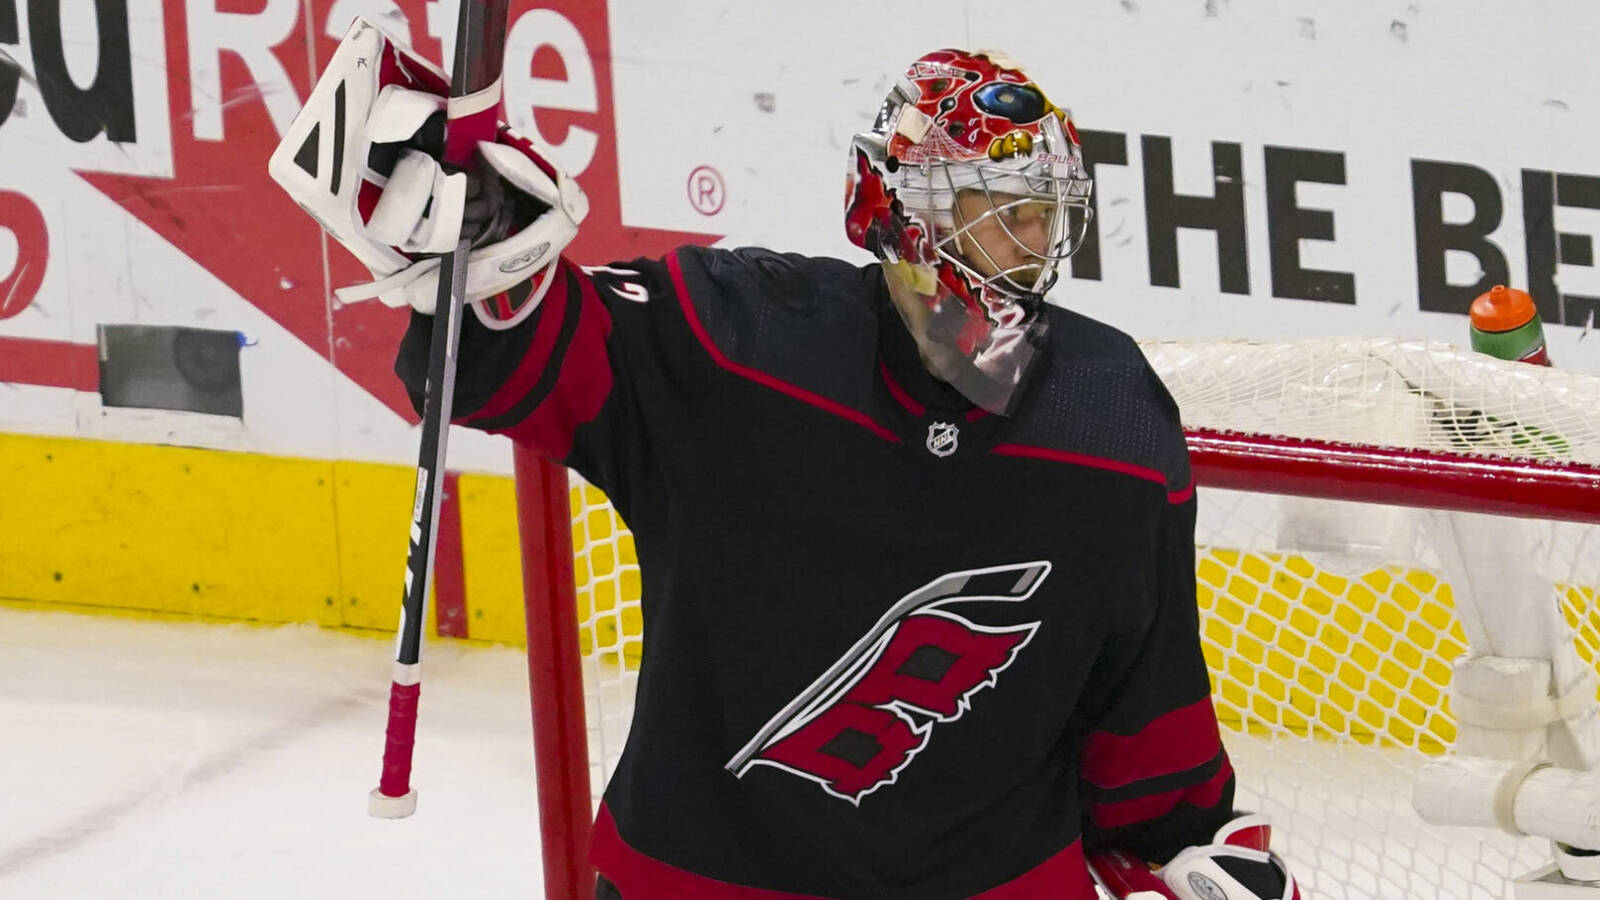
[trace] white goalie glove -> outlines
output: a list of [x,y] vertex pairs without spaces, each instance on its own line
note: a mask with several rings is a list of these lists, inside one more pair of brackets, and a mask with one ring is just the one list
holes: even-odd
[[1282,858],[1270,851],[1271,827],[1264,815],[1247,815],[1236,818],[1219,830],[1212,844],[1187,847],[1165,865],[1154,869],[1132,854],[1120,851],[1096,853],[1090,856],[1091,868],[1102,887],[1119,900],[1301,900],[1297,885]]
[[[269,162],[269,174],[329,233],[371,270],[375,282],[336,290],[339,301],[348,303],[376,297],[391,307],[409,306],[428,315],[434,312],[441,254],[455,249],[463,233],[473,241],[467,264],[467,300],[485,324],[504,329],[527,317],[548,289],[555,262],[588,212],[587,200],[574,181],[542,157],[528,140],[502,123],[495,142],[479,142],[477,173],[446,172],[439,163],[449,82],[441,70],[368,21],[357,18]],[[481,303],[534,278],[538,283],[514,305]]]

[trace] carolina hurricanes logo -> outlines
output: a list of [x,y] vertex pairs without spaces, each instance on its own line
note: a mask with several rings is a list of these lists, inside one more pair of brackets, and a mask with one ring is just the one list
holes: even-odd
[[981,626],[948,610],[952,606],[980,603],[1015,603],[1027,600],[1050,573],[1051,563],[1041,561],[946,574],[900,599],[840,660],[761,728],[724,767],[739,778],[756,765],[769,765],[816,782],[828,793],[858,806],[862,797],[897,780],[898,775],[927,744],[935,724],[955,722],[969,709],[972,696],[993,685],[1040,628],[1040,621],[1005,627]]

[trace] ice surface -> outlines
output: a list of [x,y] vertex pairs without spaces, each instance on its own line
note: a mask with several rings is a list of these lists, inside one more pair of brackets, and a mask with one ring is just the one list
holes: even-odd
[[141,620],[0,608],[0,898],[414,898],[542,898],[525,663],[517,650],[438,642],[427,646],[414,777],[421,802],[413,818],[386,822],[366,815],[367,793],[376,783],[381,756],[391,655],[391,642],[303,626],[270,627]]
[[[408,820],[384,821],[366,816],[366,794],[377,783],[391,655],[390,642],[304,626],[273,627],[124,619],[0,607],[0,898],[88,898],[538,898],[543,896],[524,660],[518,650],[437,641],[427,646],[414,782],[421,792],[418,813]],[[1297,740],[1293,753],[1270,753],[1264,744],[1230,733],[1229,748],[1241,773],[1241,806],[1265,811],[1279,823],[1280,846],[1317,896],[1499,898],[1499,874],[1518,873],[1543,858],[1542,845],[1491,835],[1456,841],[1420,840],[1396,768],[1379,755]],[[1317,781],[1314,803],[1299,788]]]

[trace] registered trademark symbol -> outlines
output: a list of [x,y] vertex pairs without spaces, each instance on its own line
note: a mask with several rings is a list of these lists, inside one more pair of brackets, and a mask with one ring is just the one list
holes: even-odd
[[718,171],[710,166],[703,165],[697,167],[690,173],[687,185],[687,190],[690,203],[700,213],[707,216],[715,215],[722,210],[726,199],[726,188],[724,180]]

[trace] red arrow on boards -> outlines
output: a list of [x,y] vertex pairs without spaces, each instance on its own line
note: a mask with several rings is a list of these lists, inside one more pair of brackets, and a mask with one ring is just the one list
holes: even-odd
[[[266,176],[266,162],[279,137],[266,103],[285,78],[300,102],[309,93],[312,77],[333,53],[339,38],[328,35],[328,16],[336,0],[313,0],[310,23],[301,15],[284,38],[267,48],[278,67],[278,84],[269,86],[271,64],[226,46],[225,40],[239,40],[236,21],[225,38],[208,33],[223,17],[258,15],[266,28],[276,0],[255,0],[215,0],[218,15],[191,22],[184,0],[163,0],[166,40],[166,84],[171,110],[172,179],[87,172],[82,174],[102,192],[326,358],[342,372],[409,421],[417,421],[391,364],[408,315],[369,301],[330,311],[332,288],[369,280],[371,275],[340,246],[324,238],[311,220]],[[592,161],[578,179],[590,199],[590,212],[567,256],[586,264],[661,255],[682,244],[711,244],[722,236],[629,226],[622,221],[607,3],[567,1],[537,3],[538,8],[562,16],[577,29],[593,67],[597,103],[592,113],[538,108],[532,115],[543,138],[560,138],[573,128],[587,129],[598,137]],[[442,50],[440,39],[427,33],[428,5],[424,0],[396,0],[405,21],[389,16],[381,21],[394,32],[408,31],[417,51],[438,61]],[[546,44],[534,54],[528,75],[563,80],[574,63]],[[189,83],[194,61],[219,70],[220,97],[210,99],[206,86]],[[208,102],[221,123],[221,139],[196,135],[208,111],[190,110],[192,96],[196,105]],[[512,5],[512,22],[535,8],[534,0],[520,0]],[[191,51],[211,58],[191,61]],[[454,20],[435,11],[437,21]]]

